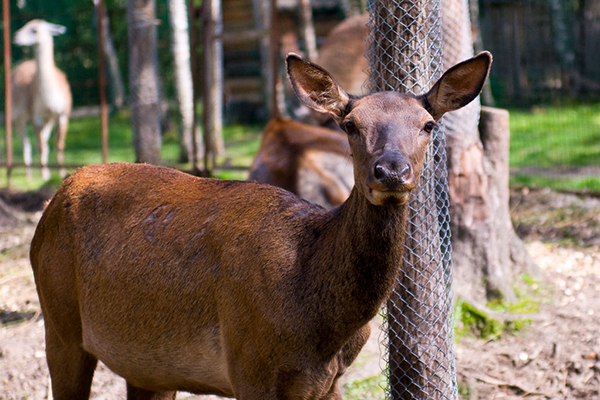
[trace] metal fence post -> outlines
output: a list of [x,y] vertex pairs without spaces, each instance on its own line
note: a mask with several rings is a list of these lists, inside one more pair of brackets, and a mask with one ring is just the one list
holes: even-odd
[[4,64],[5,72],[4,76],[5,82],[5,124],[6,146],[7,187],[10,188],[12,179],[12,99],[11,74],[11,66],[10,15],[9,0],[3,0],[3,32],[4,54]]
[[[419,188],[410,203],[410,221],[407,228],[406,250],[396,287],[387,304],[386,318],[388,333],[388,361],[389,397],[393,399],[456,399],[457,393],[453,347],[450,242],[445,142],[443,130],[437,129],[428,150]],[[370,3],[369,44],[370,86],[373,91],[394,90],[419,94],[430,88],[442,72],[442,57],[440,0],[375,0]]]

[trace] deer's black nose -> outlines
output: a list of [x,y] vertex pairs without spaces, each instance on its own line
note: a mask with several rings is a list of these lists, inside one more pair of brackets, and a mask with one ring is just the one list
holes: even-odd
[[392,190],[397,188],[397,187],[411,182],[413,175],[411,165],[402,158],[394,157],[389,157],[383,156],[374,164],[374,177],[380,182],[387,186]]

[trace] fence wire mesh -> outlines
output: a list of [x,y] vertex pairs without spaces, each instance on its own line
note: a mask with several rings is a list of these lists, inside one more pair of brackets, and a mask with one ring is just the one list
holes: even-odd
[[[387,357],[388,399],[457,399],[456,373],[454,363],[451,284],[451,253],[445,143],[444,131],[441,122],[435,132],[427,152],[419,189],[410,202],[410,218],[405,245],[405,254],[395,290],[387,303],[384,317],[387,330]],[[442,57],[441,9],[439,0],[374,0],[369,4],[370,18],[367,56],[370,68],[369,86],[372,91],[391,90],[419,94],[430,88],[443,72]]]

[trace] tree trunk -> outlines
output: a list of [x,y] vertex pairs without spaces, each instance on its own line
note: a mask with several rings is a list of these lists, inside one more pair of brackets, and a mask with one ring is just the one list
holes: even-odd
[[221,36],[223,31],[222,10],[221,0],[207,0],[203,2],[204,64],[204,81],[203,112],[205,152],[204,159],[206,173],[210,172],[216,161],[216,155],[224,153],[224,145],[222,133],[223,80],[223,45]]
[[[531,264],[523,245],[514,232],[508,210],[508,115],[488,108],[480,130],[479,121],[480,111],[479,99],[460,110],[449,113],[443,118],[447,135],[448,167],[452,240],[452,255],[457,294],[474,299],[481,304],[492,298],[502,298],[512,302],[517,300],[512,286],[515,282],[514,274],[519,269],[515,264],[515,260],[531,271]],[[467,0],[451,0],[442,2],[445,67],[449,67],[471,56],[473,45],[471,36]],[[482,138],[486,138],[486,143],[482,143]]]
[[108,64],[108,69],[109,87],[113,105],[118,109],[122,108],[125,100],[125,92],[123,80],[115,47],[114,42],[110,28],[110,21],[105,6],[102,9],[101,21],[103,30],[103,39],[102,48]]
[[[180,137],[180,146],[181,150],[180,159],[181,162],[196,162],[201,159],[201,155],[203,151],[200,146],[196,146],[196,155],[193,154],[193,135],[196,135],[196,142],[198,145],[198,138],[196,128],[194,125],[194,111],[193,107],[194,85],[191,66],[190,37],[188,19],[188,13],[186,0],[169,0],[171,36],[172,35],[171,47],[174,60],[175,85],[179,110],[181,118]],[[194,169],[198,165],[193,165]]]
[[540,276],[540,271],[531,258],[523,242],[516,233],[511,222],[509,202],[510,198],[509,187],[509,158],[510,140],[509,113],[505,110],[489,107],[482,107],[479,126],[480,137],[483,145],[485,170],[489,171],[489,190],[491,207],[494,211],[492,218],[492,226],[498,237],[497,246],[499,260],[505,260],[507,265],[497,274],[498,276],[507,275],[513,279],[519,274],[524,273],[535,276]]
[[[399,273],[397,284],[387,303],[387,317],[389,341],[389,385],[392,399],[451,399],[455,390],[452,338],[452,327],[450,321],[452,299],[449,292],[450,281],[449,270],[449,244],[448,240],[446,182],[442,179],[445,156],[442,136],[437,132],[428,149],[418,191],[410,201],[410,221],[407,227],[406,252]],[[435,37],[433,26],[439,19],[438,11],[428,0],[395,2],[388,1],[376,2],[371,10],[373,20],[369,56],[371,70],[370,83],[373,90],[395,90],[419,94],[432,85],[435,76],[435,66],[440,65],[439,53],[431,51],[434,43],[439,42],[439,36]]]
[[[472,37],[473,37],[474,47],[475,52],[478,53],[485,50],[483,43],[479,21],[479,0],[468,0],[470,16]],[[494,106],[495,104],[491,89],[490,82],[489,83],[489,76],[482,89],[481,96],[482,104],[489,106]]]
[[154,0],[129,0],[127,9],[128,25],[129,59],[129,76],[131,119],[134,146],[136,155],[136,162],[143,162],[153,164],[159,164],[161,143],[160,130],[160,119],[161,113],[159,101],[159,91],[157,67],[157,38]]
[[318,57],[315,31],[312,14],[312,9],[310,0],[300,0],[298,7],[300,8],[300,16],[302,36],[305,45],[306,55],[309,61],[315,62]]

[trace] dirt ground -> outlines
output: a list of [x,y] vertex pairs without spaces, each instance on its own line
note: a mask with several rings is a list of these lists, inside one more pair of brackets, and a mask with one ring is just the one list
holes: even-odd
[[[505,334],[487,340],[464,338],[457,343],[457,373],[462,399],[600,399],[600,302],[597,298],[600,288],[600,200],[596,198],[557,193],[549,190],[530,190],[526,188],[513,191],[511,198],[514,223],[519,234],[526,240],[529,251],[543,272],[544,279],[530,284],[540,301],[540,311],[528,326],[512,334]],[[0,314],[0,399],[49,399],[49,380],[44,351],[43,324],[28,259],[29,244],[44,200],[50,196],[47,192],[26,195],[0,192]],[[101,364],[95,374],[92,399],[106,399],[125,398],[125,383]],[[364,353],[348,373],[347,381],[360,380],[378,373],[380,355],[376,335],[373,336]],[[177,399],[200,398],[183,393]]]

